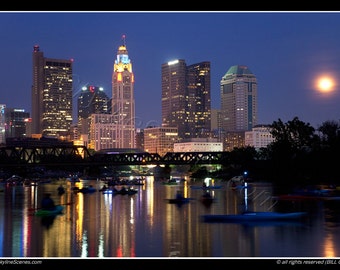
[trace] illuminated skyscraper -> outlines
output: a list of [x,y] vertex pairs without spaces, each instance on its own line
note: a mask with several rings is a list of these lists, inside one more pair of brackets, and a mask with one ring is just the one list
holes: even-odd
[[250,131],[257,123],[257,80],[254,74],[249,70],[247,66],[236,65],[231,67],[223,77],[220,83],[221,99],[221,127],[224,132],[239,132]]
[[50,136],[60,137],[69,135],[72,123],[72,99],[73,95],[72,76],[72,69],[73,61],[60,59],[45,58],[38,45],[35,45],[33,52],[33,67],[32,102],[32,111],[31,115],[32,119],[32,133]]
[[91,85],[82,87],[82,90],[78,98],[78,126],[80,134],[88,134],[89,130],[90,118],[91,114],[104,114],[111,113],[111,106],[110,102],[111,102],[110,98],[105,93],[103,88]]
[[173,127],[178,128],[178,135],[181,140],[191,138],[208,137],[211,129],[211,116],[210,77],[210,62],[203,62],[187,66],[184,60],[181,59],[162,64],[162,126]]
[[112,78],[112,113],[115,117],[115,121],[117,125],[117,132],[115,140],[116,142],[116,148],[135,148],[135,110],[134,87],[134,75],[132,71],[132,64],[129,58],[125,42],[125,35],[122,36],[123,44],[118,48],[117,57],[114,63]]
[[187,76],[188,98],[188,113],[188,133],[191,138],[209,137],[211,129],[211,97],[210,66],[210,62],[202,62],[187,66]]

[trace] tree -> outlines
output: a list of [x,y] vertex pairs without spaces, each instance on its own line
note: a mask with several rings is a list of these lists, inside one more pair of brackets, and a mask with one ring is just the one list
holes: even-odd
[[317,138],[315,134],[315,129],[308,123],[301,122],[298,117],[294,117],[293,120],[284,123],[280,118],[278,121],[274,121],[271,126],[271,133],[275,140],[268,146],[268,154],[273,166],[272,171],[276,178],[286,183],[290,181],[294,181],[301,175],[300,168],[304,171],[304,169],[308,163],[306,159],[306,154],[310,152]]
[[271,134],[274,138],[274,143],[280,143],[278,144],[284,143],[285,146],[289,145],[290,149],[294,151],[298,151],[312,146],[315,139],[315,129],[309,123],[305,123],[302,121],[300,121],[298,117],[294,117],[293,120],[286,122],[288,123],[283,123],[281,119],[273,122],[271,126],[272,130]]
[[331,147],[334,146],[339,143],[340,137],[340,125],[335,121],[330,121],[330,120],[322,123],[322,124],[318,129],[319,132],[321,132],[321,136],[320,136],[323,143],[323,144]]
[[320,144],[318,148],[315,148],[315,164],[318,169],[319,167],[319,178],[325,178],[333,183],[335,182],[339,182],[340,176],[340,172],[338,169],[338,161],[337,157],[340,151],[340,126],[338,122],[334,121],[326,121],[317,129],[320,133]]

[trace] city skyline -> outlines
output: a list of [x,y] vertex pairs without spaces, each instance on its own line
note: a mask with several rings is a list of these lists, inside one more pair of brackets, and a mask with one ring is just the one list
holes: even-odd
[[334,80],[334,92],[327,94],[316,90],[316,77],[327,74],[335,79],[339,78],[340,68],[340,41],[335,34],[340,27],[340,13],[334,12],[138,12],[2,12],[0,16],[0,21],[3,27],[0,32],[5,41],[2,45],[2,56],[3,64],[1,70],[3,87],[0,102],[11,108],[23,108],[31,114],[32,56],[33,46],[38,45],[47,58],[66,59],[74,59],[73,72],[73,110],[77,109],[77,99],[83,86],[93,85],[103,87],[106,94],[111,97],[111,80],[116,51],[122,41],[122,36],[126,35],[126,45],[132,62],[135,78],[136,128],[161,125],[161,65],[176,59],[184,59],[188,65],[206,61],[211,62],[211,109],[220,109],[220,82],[230,67],[236,65],[246,65],[258,79],[258,124],[270,124],[280,118],[284,121],[292,120],[296,116],[315,127],[328,120],[340,120],[340,113],[338,104],[340,100],[338,85]]

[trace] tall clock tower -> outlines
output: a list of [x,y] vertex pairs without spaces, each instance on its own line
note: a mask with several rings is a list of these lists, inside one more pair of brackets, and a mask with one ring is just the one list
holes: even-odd
[[117,57],[114,63],[112,79],[112,113],[116,122],[117,127],[115,135],[117,148],[135,148],[135,110],[134,87],[134,75],[132,71],[132,64],[128,54],[125,42],[125,34],[122,37],[122,45],[118,47]]

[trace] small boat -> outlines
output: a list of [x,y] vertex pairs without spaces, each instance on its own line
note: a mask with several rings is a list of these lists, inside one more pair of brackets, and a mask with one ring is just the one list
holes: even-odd
[[273,196],[273,199],[280,200],[301,201],[304,200],[340,200],[340,196],[330,195],[325,196],[317,195],[310,195],[292,194],[280,194],[282,195]]
[[103,194],[107,194],[118,195],[118,194],[123,195],[133,195],[137,193],[138,191],[137,189],[131,188],[123,188],[119,190],[117,189],[113,189],[109,188],[102,191]]
[[179,189],[176,194],[175,198],[167,199],[165,199],[169,202],[167,203],[174,204],[178,204],[176,205],[180,206],[184,204],[189,203],[190,200],[192,200],[192,198],[184,197],[181,191]]
[[53,210],[38,209],[35,213],[36,216],[51,216],[55,215],[62,214],[62,212],[64,208],[62,205],[56,205],[55,209]]
[[172,199],[167,199],[168,203],[171,204],[180,204],[180,205],[182,204],[189,203],[192,198],[170,198]]
[[245,212],[241,214],[208,214],[200,216],[204,222],[232,222],[236,223],[243,222],[255,222],[274,221],[297,220],[303,217],[308,213],[304,212],[289,212],[285,213],[277,212]]
[[131,187],[129,188],[123,188],[118,191],[120,193],[118,194],[125,195],[133,195],[137,193],[138,191],[138,190]]
[[92,186],[87,186],[83,187],[79,189],[78,188],[78,192],[85,193],[92,193],[97,191],[97,189]]
[[163,185],[167,185],[174,186],[179,185],[180,181],[177,181],[179,180],[172,178],[174,179],[169,179],[166,181],[162,182]]

